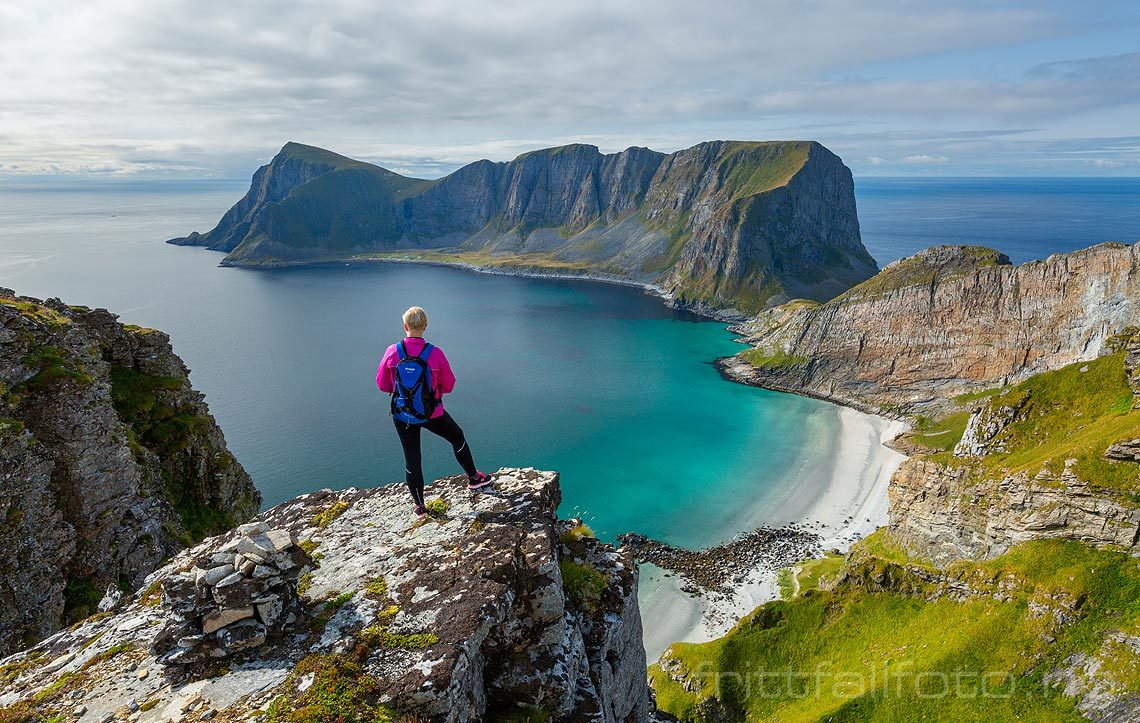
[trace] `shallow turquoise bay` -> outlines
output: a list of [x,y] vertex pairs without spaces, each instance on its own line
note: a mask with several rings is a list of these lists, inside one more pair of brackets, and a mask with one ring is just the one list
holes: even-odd
[[[193,228],[207,228],[236,193],[234,187],[217,186],[4,193],[0,215],[0,283],[21,293],[113,309],[126,321],[168,331],[234,449],[270,505],[321,487],[374,486],[402,480],[403,464],[384,398],[374,386],[375,367],[386,345],[401,337],[399,313],[415,302],[432,315],[428,337],[446,350],[460,381],[446,406],[465,428],[480,467],[533,466],[562,472],[563,515],[582,514],[604,538],[633,530],[686,545],[711,545],[757,523],[756,509],[785,497],[792,473],[827,457],[836,422],[834,407],[817,402],[722,381],[710,361],[740,349],[722,324],[675,312],[637,289],[604,284],[488,276],[442,267],[383,265],[257,271],[216,268],[220,253],[166,246],[161,240]],[[425,441],[425,473],[429,479],[458,471],[445,442]]]

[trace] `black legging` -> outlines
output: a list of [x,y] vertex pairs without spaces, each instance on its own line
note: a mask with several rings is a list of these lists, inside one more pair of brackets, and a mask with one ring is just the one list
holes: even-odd
[[441,437],[450,443],[457,460],[465,472],[470,476],[476,475],[477,471],[470,449],[467,444],[462,430],[446,410],[442,415],[419,425],[412,425],[393,419],[405,456],[405,477],[408,488],[416,505],[424,505],[424,482],[421,457],[420,429],[425,429]]

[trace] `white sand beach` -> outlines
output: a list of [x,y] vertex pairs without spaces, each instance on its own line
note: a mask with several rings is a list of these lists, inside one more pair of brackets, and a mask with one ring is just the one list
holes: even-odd
[[[819,441],[833,446],[833,452],[824,464],[811,465],[792,474],[779,500],[765,499],[754,509],[746,511],[755,525],[781,526],[794,523],[822,537],[822,549],[846,551],[852,543],[887,523],[888,485],[891,477],[905,456],[882,445],[904,430],[904,423],[836,406],[833,411],[838,415],[838,434]],[[673,641],[703,642],[723,635],[756,606],[779,597],[775,570],[755,569],[744,585],[738,586],[730,599],[716,599],[712,596],[693,597],[680,589],[684,581],[652,565],[641,565],[640,602],[648,660],[653,663]]]

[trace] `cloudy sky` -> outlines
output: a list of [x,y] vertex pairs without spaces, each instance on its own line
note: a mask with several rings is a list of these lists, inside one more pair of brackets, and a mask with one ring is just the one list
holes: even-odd
[[579,0],[560,2],[206,0],[0,0],[0,176],[72,174],[101,177],[246,178],[288,139],[318,145],[410,174],[435,177],[478,158],[506,160],[525,150],[575,141],[593,143],[608,151],[640,144],[668,152],[706,139],[818,139],[840,154],[858,175],[1140,175],[1140,3],[905,0],[702,0]]

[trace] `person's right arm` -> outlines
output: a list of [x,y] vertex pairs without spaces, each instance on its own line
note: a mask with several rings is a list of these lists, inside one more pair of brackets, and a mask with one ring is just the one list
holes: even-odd
[[376,380],[377,385],[382,392],[390,394],[394,388],[394,378],[393,374],[394,364],[394,360],[397,354],[395,345],[390,345],[383,356],[377,371]]

